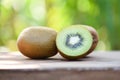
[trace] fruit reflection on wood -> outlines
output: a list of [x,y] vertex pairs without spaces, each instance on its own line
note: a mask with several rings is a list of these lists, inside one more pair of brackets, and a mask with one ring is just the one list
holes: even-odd
[[76,60],[84,57],[90,53],[96,48],[98,41],[98,35],[96,30],[92,27],[85,25],[72,25],[62,30],[57,34],[58,33],[54,30],[47,27],[39,27],[41,26],[35,27],[29,27],[23,30],[19,36],[17,41],[17,45],[20,52],[24,55],[30,58],[35,59],[47,58],[56,55],[58,50],[60,54],[60,55],[64,57],[65,59],[70,60]]

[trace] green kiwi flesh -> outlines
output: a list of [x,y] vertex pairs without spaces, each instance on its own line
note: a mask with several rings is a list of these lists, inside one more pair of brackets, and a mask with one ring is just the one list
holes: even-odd
[[88,29],[90,32],[93,38],[93,42],[91,47],[87,53],[89,54],[90,53],[95,49],[97,45],[99,40],[97,31],[95,30],[96,29],[90,26],[84,25],[80,25]]
[[23,30],[20,34],[17,41],[17,45],[20,52],[24,55],[30,58],[34,59],[38,59],[47,58],[53,56],[57,53],[57,49],[55,41],[56,40],[57,32],[55,30],[45,27],[39,26],[35,26],[33,27],[29,27]]
[[[79,59],[86,56],[86,55],[93,51],[95,48],[96,47],[96,44],[98,42],[98,37],[94,37],[94,35],[98,36],[96,35],[96,32],[95,29],[93,29],[93,28],[85,25],[73,25],[64,29],[60,33],[59,32],[56,39],[56,45],[57,45],[57,47],[60,53],[65,58],[69,60],[76,60],[76,59]],[[94,40],[96,40],[95,42]],[[96,38],[97,38],[97,41]],[[94,39],[95,38],[95,39]]]

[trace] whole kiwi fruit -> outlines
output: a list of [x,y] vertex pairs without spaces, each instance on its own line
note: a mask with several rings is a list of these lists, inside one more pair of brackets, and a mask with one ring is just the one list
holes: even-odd
[[68,60],[76,60],[84,57],[89,54],[96,48],[98,41],[98,36],[97,32],[93,27],[85,25],[74,25],[70,26],[64,29],[58,33],[56,40],[56,44],[59,52],[62,56]]
[[17,45],[20,52],[24,55],[30,58],[35,59],[41,59],[50,57],[55,55],[56,53],[57,55],[57,49],[55,41],[56,39],[57,33],[56,31],[52,29],[47,27],[37,26],[30,26],[32,27],[25,28],[20,34],[17,40]]

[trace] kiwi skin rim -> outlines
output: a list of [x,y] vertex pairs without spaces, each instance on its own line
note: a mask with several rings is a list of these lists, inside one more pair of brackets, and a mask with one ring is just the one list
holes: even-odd
[[99,39],[98,41],[98,34],[96,30],[92,27],[85,25],[71,25],[74,26],[81,26],[85,28],[89,31],[90,31],[91,34],[93,38],[93,42],[91,48],[85,53],[81,55],[77,56],[70,56],[65,54],[58,49],[59,52],[61,56],[63,56],[65,59],[70,60],[77,60],[81,58],[83,58],[87,55],[91,53],[96,47],[98,43]]
[[[44,34],[45,33],[51,35],[51,37],[49,41],[53,41],[51,42],[43,43],[46,45],[43,46],[42,44],[40,45],[39,42],[35,43],[32,42],[32,43],[25,40],[23,37],[19,36],[17,41],[17,45],[19,50],[23,55],[32,59],[43,59],[56,55],[58,51],[56,46],[55,41],[57,34],[58,33],[54,30],[50,28],[42,27],[35,27],[31,26],[33,27],[29,27],[26,29],[35,29],[38,31],[36,32],[41,31],[43,31],[40,33]],[[25,33],[24,34],[22,33],[20,34],[24,35]],[[47,37],[43,37],[41,38],[45,38]],[[37,45],[38,43],[39,45]],[[47,44],[48,43],[50,44]]]

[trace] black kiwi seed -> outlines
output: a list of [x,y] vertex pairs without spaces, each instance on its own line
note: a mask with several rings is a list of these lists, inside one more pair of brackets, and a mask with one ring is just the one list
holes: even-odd
[[[82,44],[83,42],[83,37],[78,33],[74,34],[69,34],[67,35],[65,45],[70,48],[73,49],[79,48],[77,47],[84,45]],[[75,37],[73,36],[78,36],[79,37],[79,41],[73,45],[69,43],[71,37]]]

